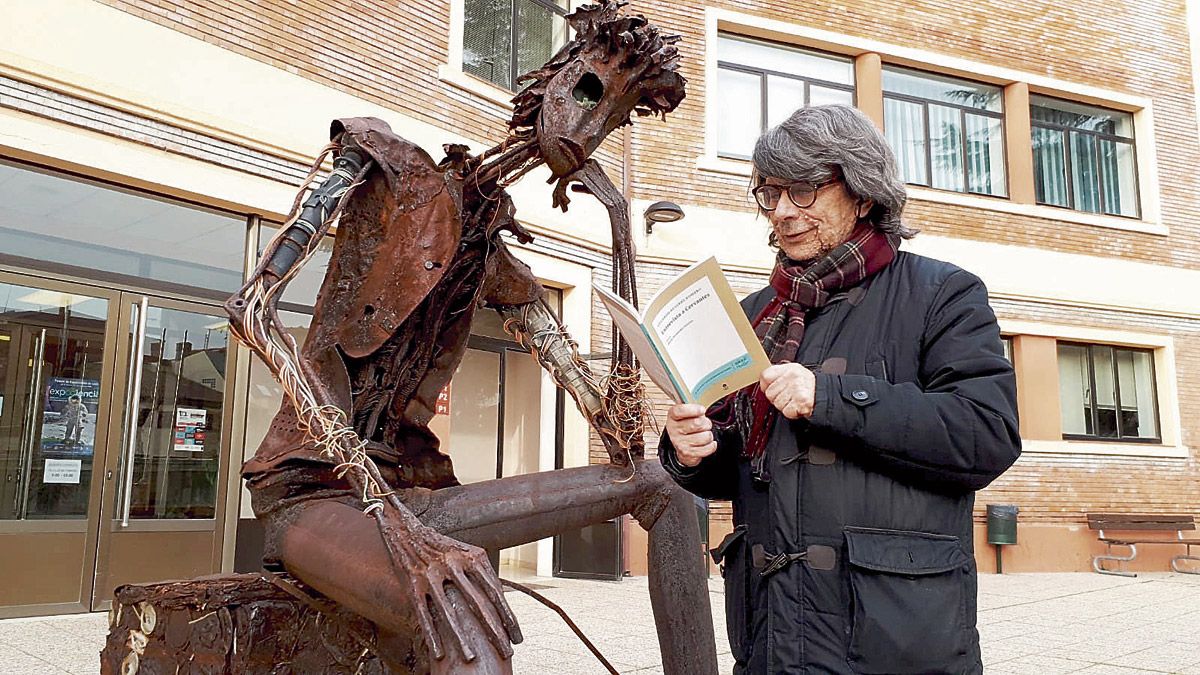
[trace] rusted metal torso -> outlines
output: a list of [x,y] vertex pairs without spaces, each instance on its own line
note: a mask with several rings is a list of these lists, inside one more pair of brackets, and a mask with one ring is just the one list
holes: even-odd
[[[424,150],[392,133],[386,123],[369,117],[335,121],[334,134],[342,131],[369,154],[375,165],[346,207],[339,222],[334,249],[303,350],[313,381],[322,383],[347,416],[381,470],[396,480],[392,487],[443,487],[457,484],[449,458],[440,451],[438,440],[428,429],[437,396],[464,355],[473,314],[481,304],[510,305],[532,302],[542,295],[541,287],[527,267],[513,257],[499,236],[501,230],[517,231],[510,197],[500,188],[483,197],[477,188],[464,190],[460,163],[449,159],[438,165]],[[299,464],[326,474],[333,462],[303,438],[290,405],[283,406],[255,457],[245,464],[242,474],[254,484],[275,483],[282,469],[297,469]]]

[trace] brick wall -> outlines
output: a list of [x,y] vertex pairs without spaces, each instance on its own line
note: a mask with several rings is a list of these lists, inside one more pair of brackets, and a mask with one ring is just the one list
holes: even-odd
[[1171,228],[1168,238],[1058,221],[921,202],[912,203],[906,214],[911,223],[929,233],[1089,254],[1114,255],[1181,267],[1200,265],[1200,203],[1194,198],[1200,187],[1194,168],[1200,159],[1184,2],[1143,3],[1136,0],[1015,3],[997,0],[963,3],[950,0],[868,0],[852,3],[821,1],[714,1],[703,4],[638,0],[632,5],[668,29],[682,34],[683,72],[689,81],[688,98],[666,125],[639,125],[633,130],[633,195],[650,200],[667,198],[723,209],[747,212],[746,179],[697,169],[697,158],[703,153],[705,105],[717,105],[704,78],[704,7],[715,7],[911,48],[1153,99],[1157,156],[1164,224]]
[[[393,109],[420,120],[483,142],[498,143],[505,137],[511,110],[439,80],[438,69],[448,61],[450,20],[448,2],[368,0],[321,2],[296,2],[240,0],[98,0],[110,6],[256,60]],[[596,155],[617,185],[621,185],[621,133],[613,134]],[[438,148],[425,148],[435,156]]]

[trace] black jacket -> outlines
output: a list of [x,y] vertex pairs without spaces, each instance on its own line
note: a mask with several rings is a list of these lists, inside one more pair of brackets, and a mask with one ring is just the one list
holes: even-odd
[[[976,588],[972,520],[974,494],[1013,464],[1020,452],[1013,369],[1003,355],[998,326],[980,279],[950,264],[902,252],[893,263],[872,278],[810,314],[796,361],[816,372],[815,408],[809,420],[776,419],[759,478],[742,455],[737,433],[718,433],[718,451],[693,469],[681,466],[665,433],[659,451],[664,465],[680,485],[701,497],[732,500],[735,531],[715,550],[724,566],[729,637],[739,673],[973,673],[982,671],[976,627]],[[741,305],[753,318],[775,294],[769,287],[747,297]]]

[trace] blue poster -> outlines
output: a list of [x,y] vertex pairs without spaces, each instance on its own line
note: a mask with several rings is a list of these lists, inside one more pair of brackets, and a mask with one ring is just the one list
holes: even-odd
[[49,378],[42,421],[41,448],[43,454],[63,455],[80,457],[93,455],[98,407],[100,393],[100,382],[96,380],[68,378]]

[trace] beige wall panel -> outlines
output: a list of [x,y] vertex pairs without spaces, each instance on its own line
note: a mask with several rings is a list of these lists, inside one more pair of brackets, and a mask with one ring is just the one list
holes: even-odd
[[82,569],[85,556],[86,533],[50,533],[0,534],[0,606],[69,603],[79,602],[81,598]]
[[1021,335],[1015,337],[1013,347],[1015,361],[1019,369],[1017,377],[1018,409],[1020,413],[1020,429],[1022,439],[1060,440],[1062,436],[1059,396],[1057,353],[1057,340],[1045,337]]

